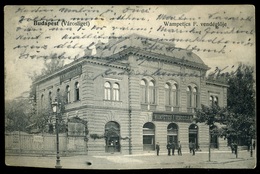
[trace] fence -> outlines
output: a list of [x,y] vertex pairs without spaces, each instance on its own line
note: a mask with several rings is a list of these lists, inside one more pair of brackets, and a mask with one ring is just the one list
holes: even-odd
[[[11,154],[24,154],[41,155],[43,156],[48,155],[52,155],[56,154],[57,143],[56,142],[56,135],[50,134],[29,134],[22,132],[13,132],[11,133],[5,133],[5,149],[6,155]],[[63,156],[74,154],[87,154],[87,142],[85,141],[83,136],[68,136],[65,134],[60,134],[59,137],[59,147],[60,155]]]

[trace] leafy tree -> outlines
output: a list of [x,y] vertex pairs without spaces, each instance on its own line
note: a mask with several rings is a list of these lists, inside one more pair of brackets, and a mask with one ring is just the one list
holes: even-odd
[[225,123],[226,117],[228,117],[229,114],[227,109],[226,108],[222,108],[215,104],[211,105],[213,106],[207,106],[203,105],[202,104],[201,109],[196,109],[195,112],[195,116],[194,121],[197,123],[204,123],[209,126],[209,162],[211,159],[211,150],[210,152],[211,146],[211,137],[214,136],[219,136],[219,131],[216,129],[215,124],[215,123],[219,123],[221,124]]
[[230,76],[228,83],[229,86],[227,96],[228,96],[227,101],[229,108],[232,112],[242,114],[246,116],[253,117],[255,116],[255,94],[254,83],[255,81],[253,75],[254,71],[253,67],[252,67],[248,65],[240,64],[234,76]]
[[256,127],[255,120],[255,91],[254,86],[255,82],[254,77],[254,71],[253,67],[248,65],[240,64],[237,69],[235,74],[229,77],[228,83],[229,87],[227,91],[227,103],[230,114],[226,121],[226,125],[221,131],[221,135],[229,140],[229,142],[236,141],[241,145],[250,145],[251,139],[255,137],[255,131]]
[[[51,103],[48,103],[47,106],[40,111],[36,114],[36,111],[32,119],[30,120],[32,125],[40,132],[46,132],[53,133],[53,123],[52,125],[51,121],[53,118],[52,108],[51,107]],[[60,69],[64,66],[64,60],[56,59],[58,58],[52,58],[54,59],[48,59],[44,60],[44,67],[41,71],[41,75],[34,72],[33,74],[29,76],[33,82],[43,77],[44,76],[51,74],[56,71]],[[30,97],[33,98],[33,102],[35,103],[35,111],[37,106],[36,101],[37,103],[36,94],[36,87],[33,83],[31,86],[30,93]],[[61,111],[64,111],[64,97],[65,96],[61,95],[57,97],[62,107]],[[64,129],[65,125],[61,121],[61,132],[64,132],[65,128]],[[50,55],[50,58],[53,56],[54,55]],[[61,112],[59,115],[63,114]]]
[[5,130],[8,131],[22,131],[27,132],[26,127],[30,124],[29,117],[31,110],[31,106],[28,100],[24,99],[16,99],[18,100],[6,101],[5,104]]
[[[202,105],[202,109],[196,110],[196,116],[194,120],[197,122],[203,122],[211,128],[217,122],[224,125],[220,129],[216,130],[212,130],[211,134],[215,134],[219,136],[223,137],[229,141],[227,142],[235,142],[241,145],[250,145],[251,139],[255,137],[256,124],[255,123],[255,102],[254,75],[254,70],[252,66],[240,64],[235,72],[225,73],[225,76],[223,76],[219,73],[210,73],[208,80],[215,81],[219,80],[217,78],[219,77],[223,78],[218,82],[224,81],[228,83],[229,87],[227,90],[227,107],[221,108],[216,105],[210,106],[210,107]],[[209,160],[210,158],[210,146],[209,148]]]
[[[38,111],[38,114],[35,114],[33,120],[31,120],[38,132],[43,132],[54,133],[53,121],[56,120],[56,114],[55,116],[52,110],[52,102],[54,101],[50,101],[45,107]],[[59,110],[57,111],[57,115],[59,123],[59,132],[61,133],[65,133],[67,130],[65,120],[62,119],[62,116],[65,110],[65,105],[66,99],[64,94],[60,93],[58,93],[58,95],[54,98],[57,99]]]
[[[46,59],[44,62],[44,69],[43,67],[41,76],[52,74],[54,72],[60,69],[64,66],[64,60],[59,59],[55,58],[51,59]],[[52,55],[49,56],[52,57]]]

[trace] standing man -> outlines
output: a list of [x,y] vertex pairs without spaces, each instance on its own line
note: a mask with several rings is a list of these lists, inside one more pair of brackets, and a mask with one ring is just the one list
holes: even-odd
[[172,154],[174,157],[175,149],[175,142],[172,142],[172,148],[171,146],[172,150]]
[[193,147],[192,141],[189,142],[189,146],[190,154],[192,151],[192,145]]
[[182,147],[180,141],[178,141],[178,147],[177,145],[178,151],[178,155],[182,155],[181,149]]
[[170,142],[169,141],[166,147],[168,151],[168,156],[170,156],[171,146]]
[[159,156],[160,146],[158,141],[156,145],[157,156]]
[[230,146],[231,148],[232,153],[234,153],[234,143],[232,142]]
[[236,142],[234,144],[234,150],[236,157],[237,155],[237,151],[238,149],[237,148],[238,146]]
[[192,142],[192,150],[194,156],[195,154],[195,142]]
[[251,145],[251,141],[249,140],[248,139],[247,146],[247,150],[249,153]]

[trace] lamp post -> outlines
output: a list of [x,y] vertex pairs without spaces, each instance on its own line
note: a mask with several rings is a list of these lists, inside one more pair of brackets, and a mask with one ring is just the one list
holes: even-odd
[[55,114],[56,120],[56,126],[55,124],[56,130],[56,146],[57,150],[56,157],[56,163],[55,168],[62,168],[61,164],[60,166],[60,162],[59,147],[59,125],[58,121],[59,121],[57,112],[58,110],[58,103],[56,97],[55,100],[52,104],[53,113]]

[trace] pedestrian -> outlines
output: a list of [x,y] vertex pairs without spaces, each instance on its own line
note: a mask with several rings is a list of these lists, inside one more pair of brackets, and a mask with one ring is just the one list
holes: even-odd
[[177,144],[178,151],[178,155],[182,155],[181,149],[182,147],[180,141],[178,141],[178,146]]
[[173,157],[174,156],[175,150],[175,143],[173,141],[171,145],[173,146],[171,146],[172,152]]
[[253,148],[255,151],[255,139],[253,142]]
[[159,156],[160,146],[158,141],[156,145],[157,156]]
[[237,145],[238,147],[237,143],[234,143],[234,150],[236,156],[237,154]]
[[230,146],[231,148],[232,153],[234,153],[234,143],[232,142]]
[[251,141],[248,141],[247,144],[247,151],[249,152],[251,144]]
[[192,145],[193,147],[192,141],[189,142],[189,146],[190,154],[192,151]]
[[195,143],[193,141],[192,146],[192,150],[194,156],[195,154]]
[[170,156],[171,146],[170,142],[168,142],[167,147],[166,145],[168,152],[168,156]]

